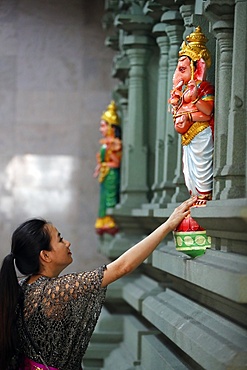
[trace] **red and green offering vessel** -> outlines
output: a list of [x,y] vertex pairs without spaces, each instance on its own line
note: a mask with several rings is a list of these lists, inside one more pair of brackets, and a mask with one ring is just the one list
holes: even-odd
[[176,248],[176,250],[182,252],[186,254],[192,258],[198,257],[204,254],[207,248],[211,248],[211,237],[207,235],[206,230],[202,228],[190,215],[184,219],[173,232]]

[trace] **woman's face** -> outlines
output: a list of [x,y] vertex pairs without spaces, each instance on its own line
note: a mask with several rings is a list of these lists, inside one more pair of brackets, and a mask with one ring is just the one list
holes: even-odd
[[56,268],[61,271],[65,268],[70,264],[73,262],[72,253],[70,250],[71,243],[63,238],[54,225],[50,224],[47,226],[51,237],[51,243],[50,241],[51,250],[49,251],[49,255],[54,265],[54,268]]

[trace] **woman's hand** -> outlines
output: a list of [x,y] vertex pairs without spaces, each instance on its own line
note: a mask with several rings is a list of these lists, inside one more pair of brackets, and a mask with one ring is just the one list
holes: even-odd
[[172,231],[180,224],[180,223],[184,218],[190,214],[190,207],[196,202],[197,198],[198,197],[192,197],[184,202],[175,209],[167,221],[167,225],[171,232]]
[[169,232],[174,230],[179,224],[190,212],[190,208],[193,204],[196,201],[197,197],[193,197],[184,202],[176,208],[167,221],[165,222],[145,238],[128,250],[115,260],[107,265],[107,269],[104,271],[104,275],[102,283],[102,287],[106,286],[121,277],[130,273],[134,270],[150,255]]

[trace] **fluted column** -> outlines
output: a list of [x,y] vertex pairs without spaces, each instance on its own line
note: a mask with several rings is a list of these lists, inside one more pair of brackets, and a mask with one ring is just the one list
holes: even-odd
[[165,25],[161,23],[154,26],[153,33],[157,38],[156,39],[158,45],[160,49],[160,54],[158,80],[157,110],[156,127],[155,157],[155,164],[154,183],[152,187],[153,193],[153,197],[151,203],[154,204],[158,204],[162,194],[162,189],[161,185],[163,178],[164,161],[165,157],[164,151],[165,145],[165,122],[167,107],[166,103],[168,98],[167,93],[168,63],[169,40],[166,34],[165,29]]
[[150,52],[148,47],[150,42],[149,38],[145,36],[126,36],[124,43],[130,63],[129,82],[129,86],[128,124],[126,134],[127,135],[124,148],[124,157],[126,169],[126,173],[122,181],[121,205],[128,207],[138,207],[143,203],[147,203],[147,151],[145,134],[147,122],[147,83],[146,79],[147,73],[146,68]]
[[214,153],[214,182],[213,199],[220,199],[221,193],[225,185],[225,179],[222,175],[222,171],[226,163],[227,153],[227,142],[228,122],[230,102],[231,92],[232,57],[233,45],[233,8],[222,6],[225,5],[230,5],[231,0],[226,1],[220,8],[217,0],[210,0],[205,7],[205,14],[212,24],[212,28],[217,41],[216,44],[217,49],[216,54],[215,94],[215,127],[214,140],[215,144]]
[[[246,139],[247,123],[246,118],[247,112],[246,105],[247,67],[247,30],[246,26],[247,12],[247,2],[236,0],[235,11],[235,21],[233,47],[233,64],[231,87],[231,96],[229,117],[227,135],[227,150],[226,163],[221,174],[225,181],[225,187],[221,194],[221,199],[244,198],[246,197]],[[239,73],[239,71],[245,71],[245,73]],[[246,27],[242,27],[243,23]]]
[[147,119],[148,115],[147,84],[147,64],[150,56],[151,48],[154,44],[154,40],[149,36],[153,26],[153,19],[144,15],[142,4],[136,4],[134,1],[127,4],[121,4],[124,11],[116,16],[114,20],[114,26],[119,29],[121,54],[127,56],[129,64],[128,83],[128,108],[124,130],[123,153],[123,167],[121,182],[121,196],[120,203],[117,208],[120,212],[122,208],[132,209],[140,207],[142,203],[146,203],[148,190],[147,179]]
[[[173,122],[172,115],[167,109],[166,115],[164,123],[165,129],[165,144],[164,157],[163,180],[161,186],[163,189],[162,195],[160,201],[160,205],[165,205],[170,202],[173,195],[175,191],[175,185],[173,181],[174,180],[177,163],[178,149],[178,135],[175,130]],[[169,96],[172,88],[173,75],[177,64],[178,58],[178,53],[181,43],[183,35],[184,29],[182,23],[181,15],[177,12],[168,11],[169,15],[165,13],[161,20],[163,21],[166,26],[165,29],[168,36],[170,45],[168,57],[168,67],[167,90],[167,96]],[[171,17],[173,20],[172,24],[169,24]],[[167,100],[165,103],[167,106]]]
[[[128,138],[127,136],[128,128],[128,84],[125,82],[120,82],[116,88],[114,90],[113,95],[118,107],[121,112],[121,119],[122,137],[122,141],[123,147],[125,142],[127,142]],[[126,168],[125,152],[123,149],[123,154],[121,162],[121,179],[125,179],[126,177],[126,173],[127,169]],[[120,202],[122,198],[122,188],[123,186],[121,181],[120,186]]]
[[[175,173],[175,176],[173,180],[174,185],[175,183],[176,189],[171,201],[174,203],[180,202],[187,198],[188,196],[188,191],[185,185],[184,178],[182,160],[182,145],[178,145],[177,148],[177,161]],[[184,21],[185,30],[184,31],[183,35],[183,39],[181,39],[181,43],[182,45],[182,41],[186,39],[186,36],[193,32],[194,28],[192,22],[192,16],[194,9],[194,4],[189,4],[185,5],[182,5],[179,10]]]

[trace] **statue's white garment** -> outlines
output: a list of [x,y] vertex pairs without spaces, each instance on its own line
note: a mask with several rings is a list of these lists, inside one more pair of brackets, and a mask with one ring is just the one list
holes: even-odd
[[204,130],[196,135],[188,145],[183,146],[183,170],[185,179],[185,183],[189,191],[193,195],[200,195],[200,193],[207,193],[212,191],[213,179],[213,143],[212,132],[210,126]]

